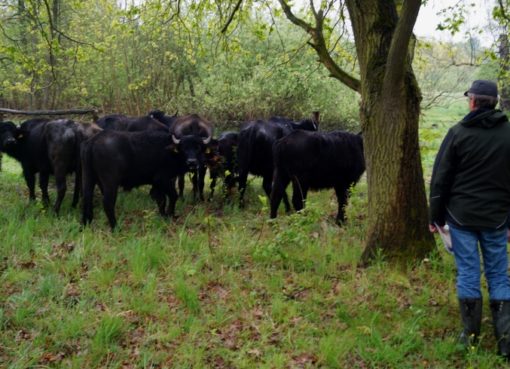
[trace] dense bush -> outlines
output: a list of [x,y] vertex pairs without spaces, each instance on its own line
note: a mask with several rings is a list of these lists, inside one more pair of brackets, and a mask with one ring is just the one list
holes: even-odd
[[[172,113],[198,112],[204,114],[220,125],[234,127],[238,121],[282,115],[301,119],[315,110],[321,111],[325,128],[355,126],[358,119],[356,94],[328,76],[315,54],[306,44],[307,37],[278,13],[266,10],[261,14],[241,17],[228,35],[222,35],[215,14],[216,10],[207,6],[208,2],[184,2],[178,16],[173,3],[155,0],[142,2],[140,6],[120,7],[114,0],[99,0],[91,2],[53,0],[59,8],[50,12],[38,2],[26,0],[16,3],[4,2],[3,11],[10,16],[5,23],[5,32],[0,38],[0,53],[4,54],[0,76],[3,82],[0,97],[2,104],[14,108],[59,108],[77,106],[96,106],[106,113],[115,112],[142,114],[153,108],[160,108]],[[18,6],[23,3],[24,10]]]

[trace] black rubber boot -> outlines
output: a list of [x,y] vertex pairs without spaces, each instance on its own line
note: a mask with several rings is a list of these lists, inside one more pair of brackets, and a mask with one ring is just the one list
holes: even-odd
[[482,298],[477,298],[475,299],[459,299],[459,303],[463,327],[459,340],[462,344],[468,348],[477,344],[480,333],[482,314]]
[[496,338],[498,345],[498,354],[507,358],[510,358],[510,301],[498,300],[492,300],[490,304],[492,314],[493,318],[494,330]]

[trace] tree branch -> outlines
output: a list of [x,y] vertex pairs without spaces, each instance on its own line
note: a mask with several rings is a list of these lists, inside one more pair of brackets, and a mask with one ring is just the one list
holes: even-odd
[[289,6],[285,1],[286,0],[279,0],[279,2],[286,16],[291,22],[305,30],[306,32],[311,34],[314,30],[312,26],[306,22],[301,19],[296,17]]
[[316,10],[315,7],[313,0],[309,0],[311,9],[312,9],[312,12],[315,18],[317,19],[318,15]]
[[295,16],[290,7],[285,0],[278,0],[286,16],[291,22],[305,30],[312,38],[313,42],[307,42],[311,47],[315,49],[319,57],[319,61],[327,68],[330,73],[330,76],[337,79],[348,87],[357,92],[361,90],[360,81],[346,72],[338,66],[332,58],[328,50],[323,33],[323,27],[324,15],[322,9],[317,12],[313,6],[313,11],[316,23],[315,27],[301,19]]
[[98,51],[100,50],[94,46],[94,44],[89,43],[75,39],[56,28],[54,28],[54,31],[62,36],[66,39],[77,44],[88,46]]
[[510,21],[510,19],[505,9],[505,7],[502,1],[503,0],[498,0],[498,4],[500,8],[501,12],[502,19],[503,17],[508,24]]
[[403,81],[405,73],[404,65],[408,56],[409,43],[413,33],[412,33],[421,5],[421,0],[406,0],[404,2],[402,10],[396,27],[393,36],[388,54],[386,69],[383,85],[384,90],[390,94],[396,91]]
[[223,28],[222,27],[221,33],[225,34],[227,30],[234,17],[236,13],[239,9],[242,3],[242,0],[238,0],[238,1],[232,12],[229,17],[226,23]]

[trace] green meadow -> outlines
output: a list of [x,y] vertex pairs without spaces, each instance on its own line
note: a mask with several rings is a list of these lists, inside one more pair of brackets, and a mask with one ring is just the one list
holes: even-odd
[[[497,368],[505,365],[496,355],[489,309],[486,302],[480,344],[466,352],[457,343],[460,324],[455,291],[455,269],[452,257],[444,251],[439,240],[436,252],[405,270],[391,269],[382,257],[368,268],[357,268],[365,235],[366,184],[364,178],[353,190],[347,210],[348,222],[341,228],[335,225],[336,199],[332,190],[310,193],[305,211],[286,216],[281,208],[277,220],[269,220],[268,202],[257,178],[250,179],[246,209],[238,209],[236,192],[232,201],[225,201],[218,190],[211,202],[193,202],[189,186],[185,192],[185,198],[178,201],[175,220],[161,219],[146,187],[119,193],[116,209],[119,225],[115,232],[110,232],[98,192],[95,201],[95,218],[90,227],[81,228],[79,208],[72,210],[69,189],[59,218],[38,201],[29,204],[27,191],[18,162],[4,156],[3,169],[0,176],[0,368],[382,368]],[[448,127],[464,115],[466,108],[463,100],[427,111],[423,114],[420,133],[426,184],[439,145]]]

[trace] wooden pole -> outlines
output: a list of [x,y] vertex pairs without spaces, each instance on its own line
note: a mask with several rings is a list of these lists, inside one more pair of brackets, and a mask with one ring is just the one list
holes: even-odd
[[27,115],[72,115],[91,114],[98,115],[98,109],[79,109],[57,110],[46,110],[28,111],[16,110],[14,109],[0,108],[0,114]]

